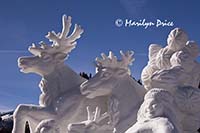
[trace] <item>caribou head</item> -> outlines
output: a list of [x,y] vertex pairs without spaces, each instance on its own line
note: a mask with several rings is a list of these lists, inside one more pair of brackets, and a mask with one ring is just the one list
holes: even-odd
[[81,93],[89,98],[93,98],[99,96],[108,95],[112,93],[112,89],[116,87],[119,82],[119,80],[123,79],[126,76],[130,76],[130,72],[129,65],[131,65],[134,59],[133,58],[133,51],[129,51],[126,53],[124,54],[121,50],[120,52],[122,59],[120,60],[118,60],[116,56],[111,52],[110,51],[109,56],[107,56],[103,53],[101,54],[102,58],[103,59],[97,58],[96,59],[96,64],[97,72],[95,76],[88,81],[84,82],[81,86]]
[[28,73],[33,72],[31,73],[36,73],[42,76],[47,75],[53,71],[58,65],[63,64],[64,64],[64,60],[68,57],[68,55],[75,47],[77,42],[75,41],[80,37],[83,32],[83,30],[79,25],[75,24],[75,27],[71,35],[68,35],[70,30],[71,25],[71,17],[69,16],[63,15],[62,22],[63,24],[63,28],[61,33],[57,33],[57,34],[53,31],[48,33],[46,36],[52,44],[53,45],[48,45],[43,42],[40,43],[41,46],[37,46],[34,44],[27,49],[35,56],[27,57],[20,57],[18,60],[18,65],[21,69],[21,72]]

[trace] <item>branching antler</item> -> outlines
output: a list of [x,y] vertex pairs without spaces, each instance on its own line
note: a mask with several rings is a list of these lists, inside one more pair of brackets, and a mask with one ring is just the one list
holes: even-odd
[[127,51],[124,55],[123,51],[120,51],[120,52],[122,59],[123,64],[127,66],[130,65],[132,65],[132,62],[136,59],[133,58],[134,52],[132,51]]
[[68,16],[68,19],[66,15],[63,15],[62,21],[63,27],[60,37],[61,35],[61,38],[63,38],[67,35],[68,35],[70,30],[71,24],[71,18],[72,20],[71,16]]
[[102,68],[108,67],[113,68],[121,68],[128,69],[128,66],[133,64],[131,63],[134,61],[133,54],[134,56],[134,52],[132,51],[128,51],[124,54],[121,50],[120,52],[121,56],[121,60],[117,60],[117,57],[112,53],[114,52],[110,51],[108,56],[105,56],[107,55],[103,53],[101,54],[102,58],[103,59],[97,58],[96,59],[97,67]]
[[47,38],[51,41],[53,41],[53,46],[55,46],[61,50],[62,52],[66,53],[70,52],[74,47],[75,49],[76,41],[79,37],[80,39],[81,34],[83,33],[83,29],[79,25],[75,24],[75,26],[74,30],[71,35],[68,36],[70,29],[70,28],[72,24],[71,23],[71,19],[73,19],[69,16],[63,15],[62,21],[63,23],[63,28],[61,34],[60,33],[56,34],[54,31],[47,33],[49,34],[45,37]]
[[75,41],[80,38],[80,37],[83,32],[83,30],[80,25],[75,24],[75,27],[71,35],[68,35],[70,30],[71,25],[71,19],[73,19],[69,16],[63,15],[62,20],[62,22],[63,28],[61,33],[57,33],[57,34],[53,31],[47,33],[46,38],[48,38],[50,42],[52,42],[54,43],[50,46],[49,46],[43,42],[41,43],[41,47],[37,47],[34,43],[30,48],[29,46],[29,51],[35,55],[39,55],[43,52],[44,52],[52,54],[57,53],[62,53],[67,54],[76,47],[77,42]]
[[87,112],[88,116],[87,120],[79,123],[69,124],[68,129],[70,133],[74,131],[82,133],[82,132],[91,133],[96,132],[96,133],[109,131],[110,132],[114,132],[114,128],[113,125],[110,120],[110,114],[108,113],[101,114],[101,109],[98,107],[97,106],[95,112],[92,112],[88,106],[87,108]]

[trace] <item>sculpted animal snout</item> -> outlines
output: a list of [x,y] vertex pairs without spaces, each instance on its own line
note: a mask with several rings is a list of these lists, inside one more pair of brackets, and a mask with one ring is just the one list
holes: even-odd
[[29,68],[33,63],[33,62],[35,59],[35,57],[21,57],[19,58],[18,59],[18,67],[23,69],[24,71],[25,68]]
[[27,64],[28,61],[25,59],[27,58],[21,57],[19,58],[18,59],[18,66],[20,66],[26,64]]
[[19,58],[18,59],[18,63],[21,64],[25,64],[27,61],[25,58],[21,57]]

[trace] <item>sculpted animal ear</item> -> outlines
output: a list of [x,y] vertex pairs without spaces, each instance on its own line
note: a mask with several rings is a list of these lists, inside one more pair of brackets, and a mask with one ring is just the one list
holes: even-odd
[[59,53],[55,55],[54,58],[55,60],[60,62],[65,60],[66,59],[68,55],[63,53]]

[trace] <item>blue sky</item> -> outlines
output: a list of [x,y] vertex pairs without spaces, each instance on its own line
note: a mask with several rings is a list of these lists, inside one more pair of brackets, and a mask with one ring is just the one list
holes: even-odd
[[[94,73],[94,66],[93,64],[95,57],[99,56],[101,52],[107,52],[111,50],[119,56],[119,50],[134,50],[136,60],[131,68],[133,76],[139,79],[142,69],[146,64],[149,44],[154,43],[164,46],[166,43],[166,39],[168,34],[173,28],[178,27],[183,28],[188,34],[190,39],[197,41],[198,45],[200,42],[200,19],[199,10],[200,0],[169,0],[165,1],[155,0],[92,0],[41,0],[36,0],[32,1],[28,0],[1,0],[0,5],[0,43],[0,59],[1,63],[0,68],[0,111],[4,111],[13,109],[20,103],[30,103],[37,104],[40,91],[39,92],[38,84],[40,80],[39,76],[32,74],[26,74],[20,73],[17,64],[17,58],[24,55],[30,55],[27,51],[28,46],[33,42],[37,43],[41,41],[47,41],[44,37],[48,31],[54,30],[58,32],[61,30],[61,16],[64,14],[72,16],[72,22],[80,24],[84,29],[84,33],[78,42],[77,48],[70,53],[70,58],[65,62],[70,66],[78,73],[82,71],[90,73]],[[114,24],[116,19],[128,19],[138,21],[143,19],[154,22],[158,19],[172,21],[175,25],[171,27],[150,27],[146,29],[142,27],[118,27]]]

